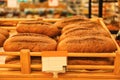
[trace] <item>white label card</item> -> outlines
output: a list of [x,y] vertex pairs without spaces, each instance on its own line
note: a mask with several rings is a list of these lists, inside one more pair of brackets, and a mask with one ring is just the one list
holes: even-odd
[[49,6],[58,6],[59,4],[59,0],[48,0]]
[[7,0],[7,7],[12,8],[18,8],[18,6],[19,6],[17,1],[19,0]]
[[49,71],[47,72],[52,71],[62,71],[63,70],[63,66],[67,66],[67,57],[42,57],[42,71]]

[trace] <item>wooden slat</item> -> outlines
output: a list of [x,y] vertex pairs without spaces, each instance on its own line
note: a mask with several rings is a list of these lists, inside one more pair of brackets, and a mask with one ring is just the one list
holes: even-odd
[[[78,73],[72,72],[68,72],[64,74],[59,74],[58,78],[59,77],[60,78],[65,78],[63,79],[70,78],[68,79],[75,78],[88,78],[92,79],[90,78],[94,79],[98,79],[103,80],[104,79],[108,80],[106,79],[118,79],[119,80],[120,78],[120,76],[119,75],[115,75],[112,73],[96,73],[98,72],[94,73]],[[46,78],[50,78],[50,80],[53,80],[51,79],[55,80],[59,80],[57,79],[59,78],[55,79],[52,78],[52,74],[40,72],[38,71],[34,71],[30,74],[25,74],[25,75],[20,73],[20,71],[12,71],[14,72],[8,71],[0,71],[0,73],[3,73],[1,74],[0,75],[0,80],[2,80],[2,78],[11,78],[15,79],[16,77],[16,80],[19,78],[26,78],[24,79],[30,78],[28,79],[35,78],[33,79],[38,78],[43,78],[43,80]]]
[[24,74],[29,74],[31,71],[30,65],[31,63],[30,55],[30,51],[26,49],[24,50],[25,49],[21,50],[20,55],[20,60],[21,68],[21,72]]
[[69,53],[68,56],[71,57],[115,57],[117,55],[114,53]]
[[[116,53],[68,53],[68,57],[115,57],[116,55]],[[20,52],[0,52],[0,55],[14,55],[19,56],[20,54]],[[30,52],[30,55],[33,56],[41,56],[41,52]]]
[[[80,69],[107,69],[105,70],[110,69],[114,69],[114,66],[112,65],[67,65],[67,68],[68,70],[71,69],[75,70]],[[42,68],[42,65],[38,64],[40,65],[37,64],[35,65],[31,65],[31,68],[37,68],[35,69]]]
[[13,56],[11,55],[18,56],[20,55],[20,52],[0,52],[0,55],[10,55]]
[[115,60],[114,65],[115,65],[114,72],[115,74],[120,75],[120,51],[117,51]]
[[14,27],[12,26],[3,26],[5,27],[1,26],[0,27],[1,28],[9,30],[16,30],[16,29],[15,25]]
[[0,68],[19,68],[22,67],[18,64],[0,64]]
[[[99,65],[68,65],[67,67],[68,71],[70,69],[74,69],[72,70],[76,69],[74,70],[81,69],[114,69],[114,66],[112,65],[103,65],[105,66]],[[0,68],[20,68],[20,65],[16,64],[0,64]],[[42,67],[42,65],[40,64],[32,64],[31,67],[33,69],[41,69]]]
[[31,65],[31,68],[38,69],[42,69],[42,65],[41,64],[37,64],[35,65]]

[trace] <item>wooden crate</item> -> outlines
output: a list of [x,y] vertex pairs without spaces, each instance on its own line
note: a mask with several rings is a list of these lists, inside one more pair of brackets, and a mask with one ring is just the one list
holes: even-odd
[[[24,49],[19,52],[0,52],[0,55],[11,55],[20,56],[20,64],[0,64],[0,68],[17,68],[21,70],[0,70],[0,80],[41,80],[39,79],[44,80],[81,80],[94,80],[92,79],[99,80],[107,80],[105,79],[114,80],[119,80],[120,78],[120,50],[118,45],[112,35],[111,37],[115,43],[117,47],[117,51],[112,53],[100,53],[102,54],[94,53],[68,53],[68,57],[113,57],[115,58],[114,63],[114,65],[67,65],[67,72],[65,73],[58,74],[58,78],[54,78],[54,75],[51,73],[40,72],[42,71],[40,70],[31,70],[34,69],[41,69],[42,67],[42,65],[40,64],[33,64],[29,63],[31,62],[30,56],[40,56],[42,55],[41,53],[43,52],[31,52],[27,49]],[[99,72],[95,71],[84,72],[86,71],[81,72],[80,69],[93,69],[108,70],[112,70],[113,71],[104,72]],[[102,20],[103,19],[98,19],[98,20],[101,24],[106,30],[111,35],[110,33],[104,24]],[[57,54],[57,51],[56,52]],[[71,70],[73,71],[70,71]]]

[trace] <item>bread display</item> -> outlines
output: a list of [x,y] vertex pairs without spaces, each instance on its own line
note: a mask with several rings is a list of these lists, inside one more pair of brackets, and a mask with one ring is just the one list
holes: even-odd
[[[75,17],[66,18],[61,20],[57,22],[53,25],[50,23],[45,22],[41,21],[26,21],[20,22],[17,26],[17,32],[19,32],[19,34],[13,36],[6,40],[4,44],[4,50],[7,51],[19,51],[22,49],[28,49],[32,52],[53,51],[57,51],[55,50],[62,51],[68,51],[68,53],[79,53],[77,54],[84,53],[97,53],[99,54],[104,53],[108,53],[115,52],[117,49],[116,45],[111,38],[111,37],[109,34],[102,26],[99,22],[92,21],[84,17],[78,16],[73,16]],[[77,57],[69,57],[68,60],[68,65],[109,65],[113,64],[113,59],[109,58],[97,58],[93,57],[91,58],[83,57],[85,58]],[[6,63],[15,64],[13,63],[17,64],[20,63],[20,57],[16,56],[12,57],[8,56],[6,59]],[[51,38],[49,37],[53,37],[59,34],[59,32],[58,28],[62,28],[61,33],[61,35],[58,42]],[[41,60],[40,56],[39,59],[34,57],[31,57],[32,64],[33,63],[41,64]]]
[[50,23],[42,21],[21,21],[17,26],[17,30],[16,28],[17,32],[22,33],[34,33],[43,34],[48,36],[53,37],[59,34],[59,31],[57,27],[53,27],[52,24],[53,23]]
[[2,47],[4,42],[8,37],[9,35],[8,31],[2,28],[0,28],[0,47]]
[[84,22],[89,21],[89,19],[83,16],[75,16],[66,18],[63,19],[58,21],[53,25],[56,27],[61,28],[65,27],[65,26],[70,24]]
[[38,52],[43,51],[55,51],[56,49],[57,44],[56,41],[51,38],[50,38],[47,36],[40,34],[26,33],[18,33],[20,34],[11,37],[5,41],[4,46],[4,50],[7,51],[20,51],[22,49],[30,49],[30,51]]

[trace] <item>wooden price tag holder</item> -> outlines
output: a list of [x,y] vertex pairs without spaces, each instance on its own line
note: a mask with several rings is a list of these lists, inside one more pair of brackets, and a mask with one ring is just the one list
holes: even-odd
[[65,69],[66,71],[67,61],[67,51],[46,51],[42,52],[42,71],[49,73],[49,72],[52,73],[53,73],[53,78],[58,78],[58,73],[65,73],[66,72]]

